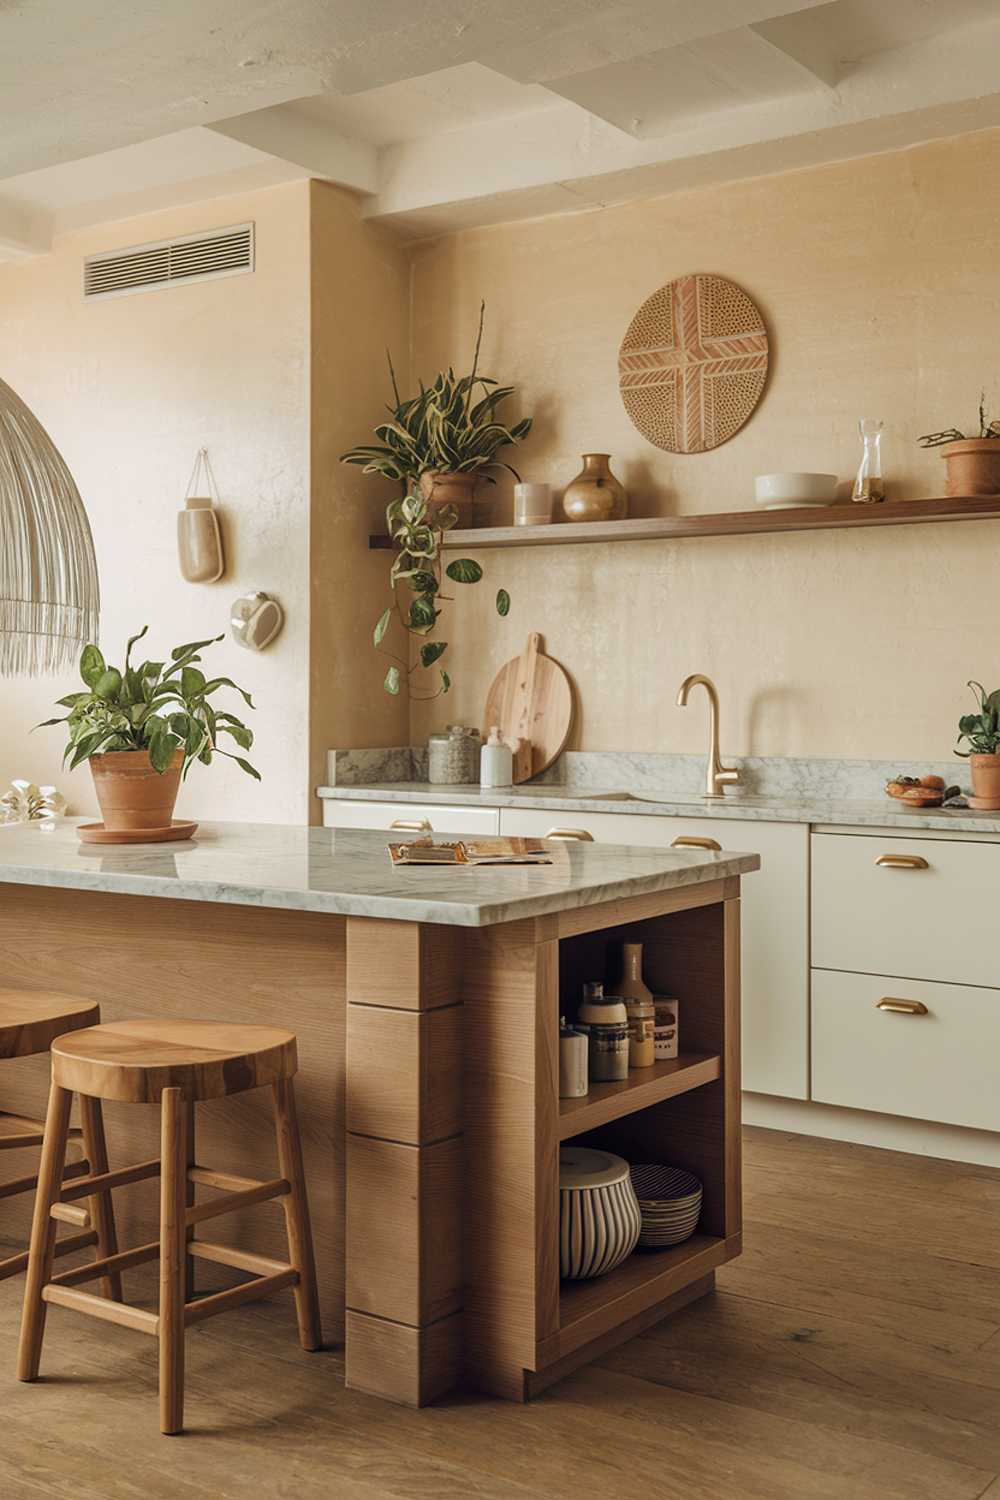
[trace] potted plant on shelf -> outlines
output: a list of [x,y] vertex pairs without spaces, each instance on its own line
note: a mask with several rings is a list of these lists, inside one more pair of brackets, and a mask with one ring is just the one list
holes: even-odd
[[178,646],[171,653],[170,662],[148,661],[132,666],[131,650],[147,633],[148,625],[128,641],[123,670],[108,665],[97,645],[87,644],[80,658],[80,674],[86,688],[57,700],[69,713],[37,727],[67,723],[69,738],[64,757],[71,769],[88,759],[106,832],[112,833],[132,830],[169,831],[180,782],[195,760],[209,765],[216,754],[232,759],[248,774],[259,780],[259,773],[242,755],[220,748],[219,737],[226,734],[240,750],[250,750],[254,734],[232,713],[216,708],[210,700],[221,688],[232,688],[252,708],[251,696],[225,676],[208,679],[198,666],[201,651],[225,636]]
[[[442,567],[441,548],[445,531],[455,526],[458,517],[454,507],[433,508],[420,494],[413,493],[388,505],[386,513],[391,542],[396,552],[389,574],[393,603],[383,611],[374,628],[374,646],[391,660],[382,685],[392,695],[398,694],[405,681],[411,699],[424,700],[449,692],[450,674],[438,664],[449,646],[447,641],[428,639],[436,629],[442,606],[453,597],[440,592],[444,577],[458,585],[474,585],[483,579],[483,568],[474,559],[461,557]],[[415,657],[398,655],[384,643],[394,615],[410,639],[418,643]],[[433,692],[414,693],[414,673],[437,666],[439,684]],[[505,588],[496,593],[495,606],[500,617],[508,615],[511,600]]]
[[478,369],[486,303],[482,305],[471,373],[457,378],[451,366],[426,387],[421,381],[419,394],[404,401],[400,396],[391,356],[387,353],[394,403],[387,408],[391,419],[373,429],[379,444],[358,446],[342,456],[342,462],[362,466],[364,473],[378,473],[401,484],[404,496],[416,485],[431,510],[454,507],[459,525],[472,525],[474,489],[480,479],[496,483],[489,470],[503,466],[519,480],[518,472],[497,457],[499,450],[522,440],[531,429],[532,419],[528,416],[508,427],[497,419],[498,408],[513,392],[515,387],[501,387],[493,378],[481,376]]
[[945,492],[950,497],[987,496],[1000,495],[1000,420],[987,421],[984,390],[979,401],[979,437],[968,437],[955,428],[925,435],[918,440],[922,448],[941,447],[946,466]]
[[980,810],[1000,810],[1000,688],[988,694],[979,682],[971,681],[967,684],[972,690],[977,703],[978,713],[961,716],[959,723],[959,745],[964,741],[970,746],[968,750],[956,749],[955,753],[969,760],[971,773],[973,795],[969,800],[970,806]]

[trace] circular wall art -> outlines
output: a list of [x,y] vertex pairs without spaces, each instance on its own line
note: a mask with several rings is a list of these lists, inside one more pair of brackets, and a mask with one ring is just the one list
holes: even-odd
[[763,393],[768,368],[768,339],[761,313],[747,293],[725,277],[697,272],[671,281],[648,298],[631,321],[619,352],[619,384],[624,405],[633,424],[652,444],[674,453],[696,453],[716,448],[733,436],[750,417]]

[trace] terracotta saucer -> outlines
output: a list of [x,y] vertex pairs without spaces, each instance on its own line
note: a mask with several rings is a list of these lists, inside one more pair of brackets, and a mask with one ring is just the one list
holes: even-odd
[[198,828],[196,821],[174,820],[169,826],[148,829],[108,830],[102,822],[79,825],[77,831],[82,842],[100,844],[143,844],[185,840],[191,838]]

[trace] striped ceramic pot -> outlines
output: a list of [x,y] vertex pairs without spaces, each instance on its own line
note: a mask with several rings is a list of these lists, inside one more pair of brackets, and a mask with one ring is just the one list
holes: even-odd
[[586,1279],[602,1275],[614,1269],[635,1249],[640,1234],[641,1218],[638,1202],[630,1179],[628,1163],[619,1157],[600,1150],[571,1146],[560,1151],[560,1271],[564,1279]]

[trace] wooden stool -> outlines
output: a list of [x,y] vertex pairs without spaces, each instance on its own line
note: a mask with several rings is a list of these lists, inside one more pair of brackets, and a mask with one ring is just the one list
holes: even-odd
[[[194,1021],[130,1021],[93,1027],[59,1039],[52,1047],[52,1080],[32,1234],[18,1361],[18,1378],[29,1382],[38,1376],[47,1303],[60,1304],[158,1337],[161,1431],[173,1435],[183,1427],[184,1335],[186,1326],[286,1287],[294,1288],[300,1340],[306,1350],[320,1348],[321,1335],[310,1225],[292,1078],[297,1069],[296,1036],[279,1028]],[[160,1175],[160,1239],[106,1259],[53,1277],[54,1221],[64,1202]],[[72,1093],[82,1098],[161,1104],[161,1158],[61,1186]],[[267,1085],[272,1088],[280,1178],[260,1182],[194,1165],[194,1104]],[[290,1262],[286,1263],[193,1237],[194,1225],[248,1205],[280,1197],[285,1214]],[[153,1260],[160,1256],[159,1314],[95,1297],[77,1289],[77,1283]],[[191,1255],[256,1273],[256,1279],[193,1302],[186,1295],[187,1269]],[[223,1196],[195,1205],[194,1190],[198,1185],[221,1190]]]
[[[62,1034],[97,1024],[101,1018],[98,1004],[66,994],[0,989],[0,1060],[20,1058],[48,1052],[54,1040]],[[117,1246],[110,1193],[92,1194],[89,1210],[67,1204],[60,1206],[58,1218],[76,1226],[79,1231],[53,1243],[53,1254],[59,1256],[94,1245],[99,1261],[115,1255]],[[64,1166],[64,1184],[89,1173],[104,1174],[108,1167],[100,1099],[81,1099],[81,1128],[67,1131],[68,1145],[83,1157]],[[0,1151],[43,1145],[44,1125],[37,1120],[0,1110],[0,1124],[13,1133],[0,1133]],[[33,1174],[0,1184],[0,1200],[36,1189],[38,1178]],[[11,1276],[27,1267],[29,1255],[26,1250],[0,1260],[0,1280]],[[120,1276],[113,1274],[101,1278],[105,1296],[121,1300]]]

